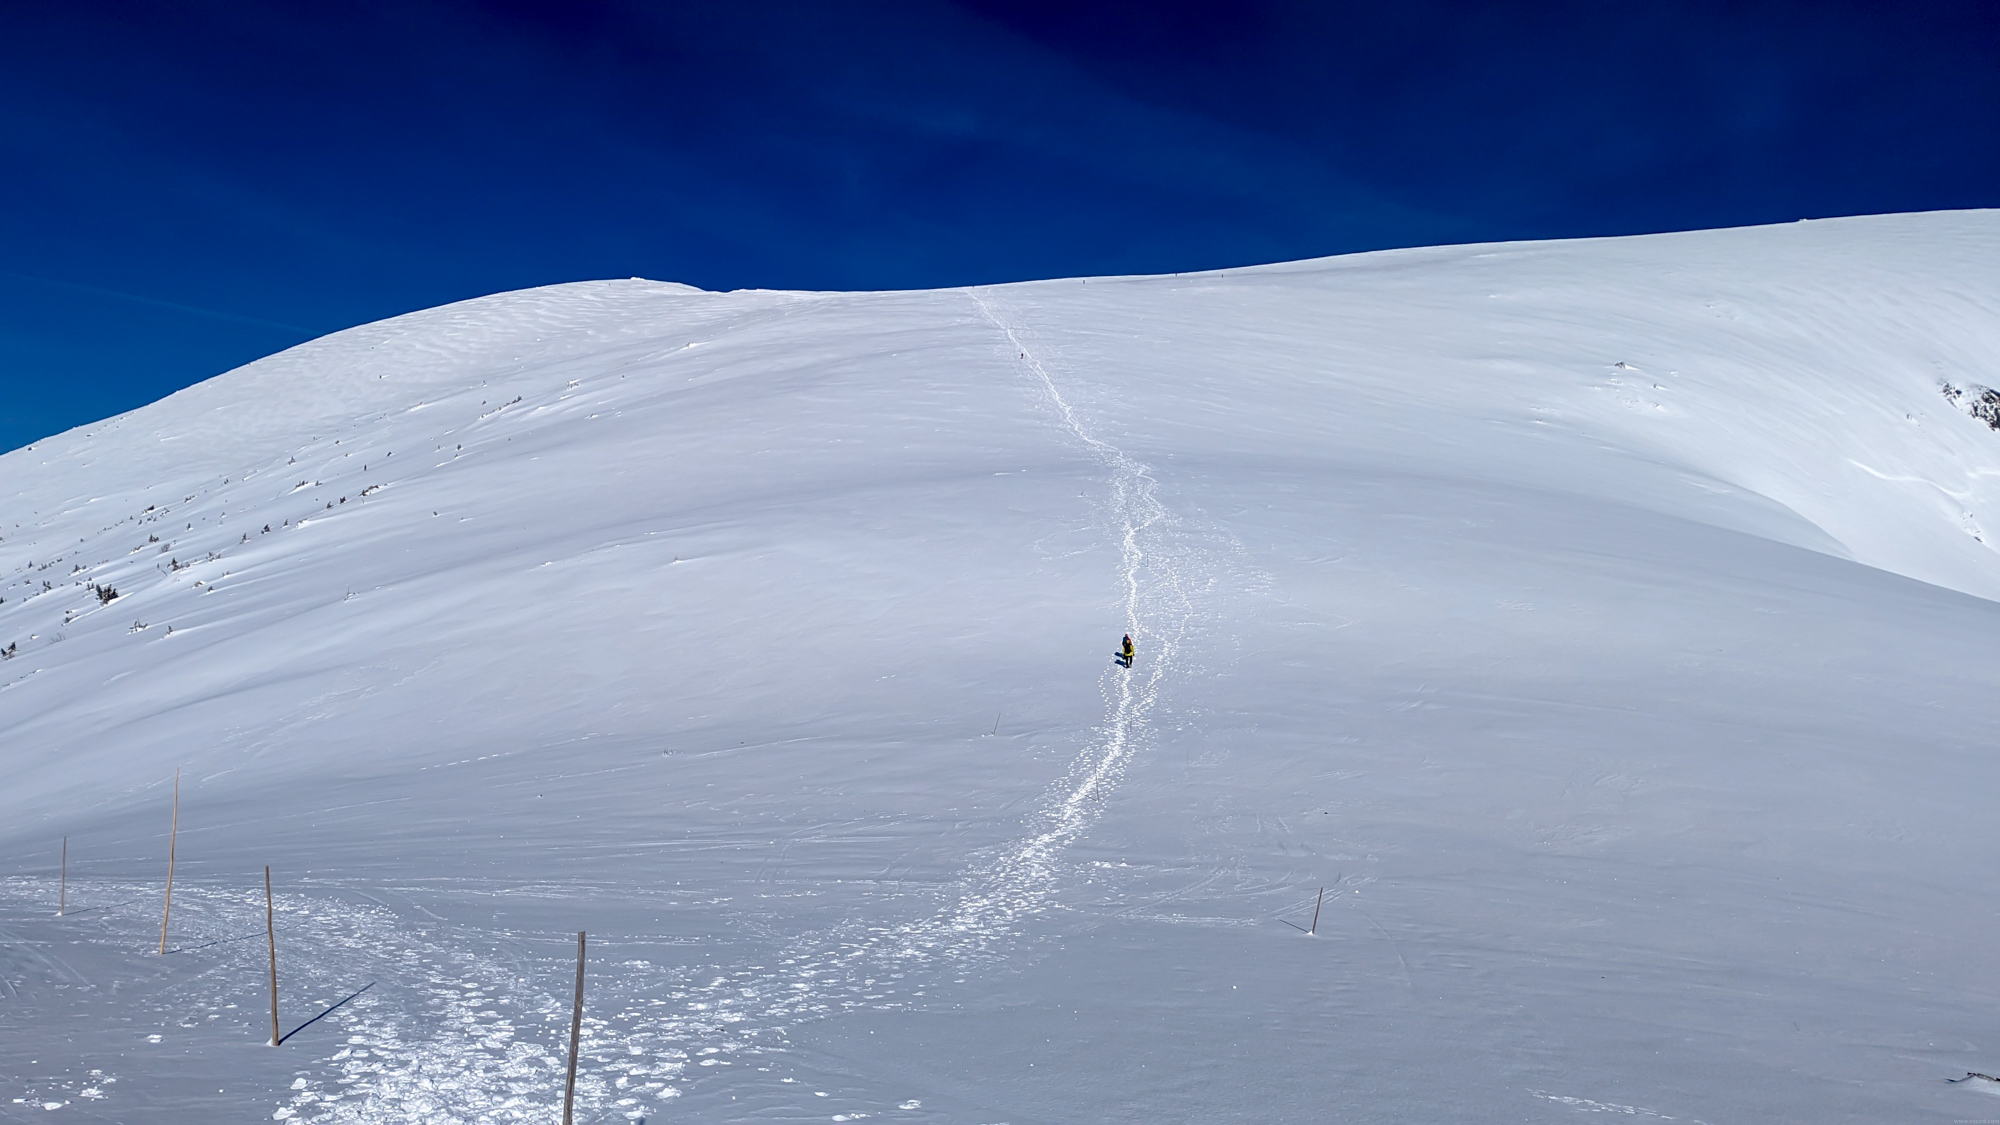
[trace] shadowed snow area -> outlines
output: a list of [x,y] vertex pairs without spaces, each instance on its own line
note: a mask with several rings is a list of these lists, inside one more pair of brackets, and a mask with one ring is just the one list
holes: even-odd
[[[576,930],[590,932],[579,1121],[1239,1122],[1958,1121],[2000,1118],[1998,1074],[1993,692],[2000,662],[2000,435],[1976,409],[2000,379],[2000,213],[1967,211],[1639,238],[1400,251],[1209,274],[879,294],[715,293],[636,279],[507,293],[341,332],[0,459],[0,1121],[552,1122],[560,1113]],[[283,1047],[270,1038],[261,870],[273,866]],[[174,770],[182,771],[169,953],[158,954]]]

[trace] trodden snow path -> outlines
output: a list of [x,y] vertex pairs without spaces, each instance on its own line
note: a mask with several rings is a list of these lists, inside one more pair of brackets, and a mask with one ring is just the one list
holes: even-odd
[[1147,465],[1100,437],[1071,402],[1046,364],[1017,328],[997,313],[993,295],[967,291],[983,317],[1004,335],[1018,361],[1031,375],[1068,434],[1110,473],[1102,515],[1119,544],[1118,578],[1126,627],[1141,654],[1132,668],[1110,665],[1100,680],[1106,704],[1106,719],[1053,791],[1042,814],[1042,829],[1010,845],[985,871],[948,917],[951,932],[980,935],[1004,932],[1015,919],[1040,910],[1059,880],[1063,855],[1094,821],[1148,735],[1148,724],[1166,682],[1179,665],[1182,646],[1198,613],[1193,591],[1204,584],[1193,575],[1195,553],[1172,541],[1175,518],[1158,498],[1158,483]]

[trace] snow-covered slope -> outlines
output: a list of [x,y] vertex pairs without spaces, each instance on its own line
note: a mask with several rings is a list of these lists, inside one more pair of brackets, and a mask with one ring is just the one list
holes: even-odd
[[[338,333],[0,459],[0,856],[0,1121],[547,1121],[559,1101],[575,930],[592,941],[581,1121],[1566,1121],[1598,1112],[1675,1121],[1948,1122],[1998,1115],[1999,1067],[1991,793],[2000,778],[1987,704],[2000,662],[2000,438],[1975,412],[2000,377],[2000,212],[1872,218],[1645,238],[1402,251],[1210,274],[888,294],[712,293],[636,279],[503,294]],[[271,1050],[259,880],[275,876],[285,1030],[366,989]],[[156,954],[174,770],[183,771],[170,955]],[[1124,631],[1140,646],[1130,672],[1109,661]],[[53,917],[67,835],[70,914]]]

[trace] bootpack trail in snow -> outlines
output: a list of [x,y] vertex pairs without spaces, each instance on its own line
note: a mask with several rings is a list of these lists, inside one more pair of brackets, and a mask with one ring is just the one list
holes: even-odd
[[1197,613],[1187,573],[1193,553],[1172,543],[1173,514],[1158,499],[1158,485],[1148,466],[1096,435],[1064,394],[1047,365],[1016,329],[997,313],[988,295],[967,291],[983,317],[1004,335],[1064,427],[1111,474],[1104,510],[1120,544],[1119,577],[1127,632],[1147,651],[1146,672],[1136,678],[1129,669],[1107,670],[1100,681],[1107,712],[1104,724],[1057,785],[1040,830],[1009,847],[982,874],[950,915],[949,930],[964,935],[1005,934],[1013,921],[1042,909],[1055,887],[1062,856],[1093,821],[1141,745],[1165,681],[1178,666],[1181,647]]
[[[951,900],[920,919],[894,926],[863,919],[787,941],[757,963],[671,966],[619,957],[614,942],[591,973],[578,1097],[580,1109],[638,1119],[676,1098],[691,1069],[781,1052],[789,1027],[852,1008],[898,1009],[921,1005],[926,990],[1008,958],[1029,919],[1048,910],[1063,883],[1065,855],[1097,819],[1137,753],[1148,744],[1164,687],[1179,667],[1201,591],[1215,582],[1201,552],[1160,498],[1150,467],[1096,434],[1022,330],[1001,317],[988,294],[967,293],[982,317],[1000,333],[1063,431],[1109,474],[1098,520],[1118,544],[1118,607],[1142,654],[1139,668],[1107,667],[1100,680],[1104,717],[1028,819],[1029,832],[969,866]],[[297,1069],[290,1099],[274,1117],[299,1123],[544,1121],[559,1103],[567,1016],[563,963],[534,934],[444,925],[370,902],[366,889],[324,881],[278,897],[278,912],[310,923],[289,927],[287,986],[338,1000],[357,982],[382,981],[332,1014],[339,1048]],[[176,890],[177,945],[238,958],[262,952],[241,935],[262,927],[262,894],[194,886]],[[116,950],[147,924],[149,887],[108,883],[73,887],[90,900],[124,904],[87,921],[82,940]],[[186,1009],[188,992],[216,994],[202,1001],[213,1018],[235,1008],[234,967],[220,964],[159,998],[161,1020]],[[0,881],[0,911],[23,914],[43,897],[40,879]],[[42,1092],[59,1100],[96,1095],[116,1075],[91,1074]]]

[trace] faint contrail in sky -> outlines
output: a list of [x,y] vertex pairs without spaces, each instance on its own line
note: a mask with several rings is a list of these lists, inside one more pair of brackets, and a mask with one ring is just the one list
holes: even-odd
[[81,283],[71,282],[0,270],[0,277],[57,288],[105,296],[209,318],[250,324],[279,329],[311,338],[324,334],[319,331],[248,315],[203,308]]

